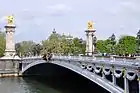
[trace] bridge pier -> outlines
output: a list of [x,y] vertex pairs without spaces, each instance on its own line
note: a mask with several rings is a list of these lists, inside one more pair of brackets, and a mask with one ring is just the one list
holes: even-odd
[[18,76],[19,72],[19,64],[21,61],[21,59],[0,59],[0,77],[11,76]]

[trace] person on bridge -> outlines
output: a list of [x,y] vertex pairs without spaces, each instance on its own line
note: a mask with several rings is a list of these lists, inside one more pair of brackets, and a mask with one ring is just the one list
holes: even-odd
[[46,59],[47,55],[45,54],[43,54],[43,58],[42,56],[43,60],[46,60],[47,62],[47,57]]
[[43,57],[42,58],[47,61],[51,60],[52,56],[52,55],[53,54],[48,52],[47,54],[43,54]]
[[52,53],[48,52],[47,59],[50,60],[51,60],[52,56]]

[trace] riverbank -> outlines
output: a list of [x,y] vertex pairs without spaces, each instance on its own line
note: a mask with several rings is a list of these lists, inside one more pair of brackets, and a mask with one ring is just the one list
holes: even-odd
[[17,73],[0,73],[0,78],[3,77],[16,77],[21,76]]
[[23,75],[19,72],[9,71],[0,71],[0,78],[3,77],[21,77]]

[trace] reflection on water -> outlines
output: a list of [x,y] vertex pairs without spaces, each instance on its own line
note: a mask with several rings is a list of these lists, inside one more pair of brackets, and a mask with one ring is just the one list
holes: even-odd
[[13,78],[0,78],[0,93],[63,93],[61,92],[56,90],[50,87],[45,85],[42,83],[38,81],[29,79],[27,77],[24,81],[24,79],[20,77],[15,78],[17,77]]
[[[44,78],[39,77],[35,78],[37,77],[30,78],[32,77],[29,78],[29,77],[24,78],[20,77],[10,77],[6,78],[0,78],[0,93],[95,93],[95,91],[99,90],[103,90],[99,88],[101,87],[96,86],[92,86],[92,84],[88,84],[90,83],[86,81],[87,83],[87,85],[85,82],[81,82],[80,80],[80,83],[77,79],[78,82],[74,84],[75,80],[74,82],[70,81],[66,81],[63,79],[62,81],[58,80],[53,80],[55,79],[49,80],[47,80],[47,79],[43,77]],[[109,92],[100,91],[102,92],[98,92],[101,93],[107,93]],[[91,87],[90,89],[89,86],[91,86]],[[80,85],[77,85],[78,84]]]

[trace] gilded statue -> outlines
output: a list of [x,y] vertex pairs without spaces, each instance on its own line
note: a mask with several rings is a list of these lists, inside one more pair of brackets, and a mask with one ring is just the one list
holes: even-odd
[[14,23],[14,16],[12,15],[10,16],[6,16],[6,20],[8,21],[8,25],[13,25]]
[[93,22],[92,21],[88,21],[88,29],[94,29],[93,24]]

